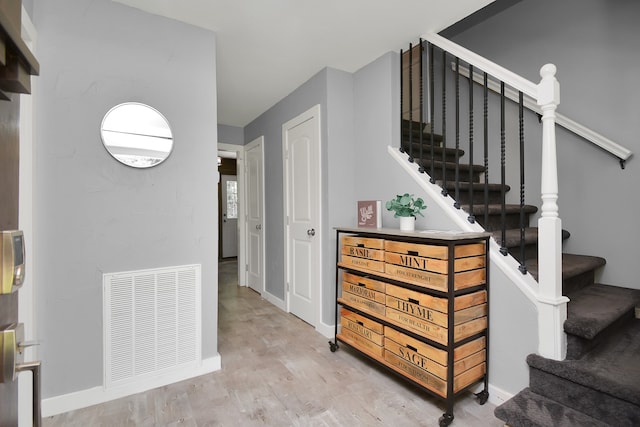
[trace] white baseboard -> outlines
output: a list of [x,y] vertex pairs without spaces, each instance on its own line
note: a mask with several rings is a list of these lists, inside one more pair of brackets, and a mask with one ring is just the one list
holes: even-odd
[[108,390],[101,386],[67,394],[53,397],[42,400],[42,416],[47,417],[98,404],[146,391],[213,372],[221,369],[221,358],[218,353],[213,357],[204,359],[198,367],[182,370],[153,378],[147,381],[142,381],[135,384],[131,384],[121,387],[115,387]]
[[316,329],[317,332],[330,339],[334,339],[335,330],[334,325],[329,325],[325,323],[322,322],[321,321]]
[[504,403],[508,400],[512,398],[514,395],[499,388],[489,383],[489,397],[488,401],[494,405],[498,406]]
[[[498,406],[504,403],[508,400],[512,398],[514,395],[499,388],[489,383],[488,392],[489,390],[489,396],[488,400],[492,405]],[[477,393],[483,390],[484,386],[481,382],[469,390],[473,393]]]
[[285,301],[277,297],[265,290],[262,296],[264,299],[277,307],[286,312],[286,306]]

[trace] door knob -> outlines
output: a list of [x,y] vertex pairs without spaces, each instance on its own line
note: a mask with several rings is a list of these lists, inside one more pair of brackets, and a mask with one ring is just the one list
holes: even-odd
[[259,224],[255,226],[256,230],[261,230],[262,227],[261,224]]
[[312,229],[307,230],[307,232],[308,236],[312,237],[315,236],[315,229],[312,228]]

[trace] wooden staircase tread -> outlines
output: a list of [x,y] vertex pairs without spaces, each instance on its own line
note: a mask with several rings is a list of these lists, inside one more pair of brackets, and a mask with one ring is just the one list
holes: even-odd
[[[483,192],[486,184],[490,192],[500,192],[504,186],[505,192],[509,192],[511,187],[509,185],[495,184],[488,184],[476,182],[470,183],[466,181],[463,181],[458,184],[460,190],[464,190],[468,191],[471,186],[474,192]],[[456,188],[456,182],[447,181],[444,186],[451,194]],[[443,185],[442,179],[435,182],[442,187]]]
[[[487,208],[489,215],[497,215],[501,214],[502,210],[502,204],[488,204]],[[508,214],[514,214],[520,212],[520,204],[505,204],[505,212]],[[474,204],[473,209],[473,214],[478,217],[485,213],[485,204]],[[538,212],[538,207],[531,205],[524,205],[523,209],[524,209],[525,214],[532,214]],[[468,213],[469,209],[469,205],[461,205],[461,209],[465,209]]]
[[[456,156],[456,151],[460,159],[465,153],[464,150],[447,147],[442,147],[438,145],[434,145],[433,148],[434,154],[438,154],[436,155],[441,157],[443,150],[448,157]],[[413,141],[410,145],[408,141],[403,141],[401,145],[402,151],[408,154],[409,148],[411,144],[413,146],[413,155],[418,155],[420,148],[420,141]],[[432,146],[427,142],[429,141],[424,141],[422,145],[423,155],[424,156],[430,159],[429,155],[431,154]]]
[[[468,163],[459,163],[457,166],[460,171],[468,172],[471,168],[474,172],[479,173],[484,172],[485,168],[484,166],[475,164],[470,166]],[[443,162],[437,159],[433,160],[434,167],[436,171],[444,166],[446,170],[455,170],[456,166],[456,162],[447,161]],[[432,159],[426,160],[415,159],[416,163],[420,164],[428,170],[431,167]]]
[[596,420],[588,415],[568,407],[556,401],[531,391],[528,387],[521,391],[512,398],[495,409],[495,416],[510,426],[545,426],[568,427],[607,427],[609,424]]
[[564,325],[565,332],[587,339],[592,339],[599,333],[615,322],[626,313],[630,313],[640,302],[640,290],[600,284],[594,284],[578,291],[569,296],[570,300],[568,307],[567,319]]
[[[562,253],[562,275],[563,281],[588,271],[597,269],[605,265],[606,261],[604,258],[593,256]],[[527,269],[537,280],[538,274],[538,259],[527,259],[526,264]],[[563,238],[564,234],[565,230],[563,230]]]

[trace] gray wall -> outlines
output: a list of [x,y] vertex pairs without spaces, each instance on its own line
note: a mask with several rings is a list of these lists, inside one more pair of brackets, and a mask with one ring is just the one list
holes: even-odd
[[322,214],[323,262],[322,269],[324,276],[321,293],[322,305],[321,321],[326,325],[334,325],[335,299],[335,234],[333,227],[355,224],[355,198],[351,184],[355,179],[353,133],[353,76],[348,73],[326,67],[262,115],[245,127],[245,142],[250,142],[261,135],[265,137],[264,157],[265,183],[265,197],[266,285],[267,291],[279,299],[284,299],[284,234],[282,138],[282,124],[293,118],[317,104],[321,104],[321,159],[323,167],[321,174],[322,196]]
[[244,136],[244,129],[240,127],[218,124],[217,128],[218,134],[218,141],[216,142],[235,145],[245,145]]
[[[557,65],[561,96],[559,112],[587,126],[637,153],[640,149],[635,123],[640,115],[640,88],[636,83],[640,60],[640,29],[636,23],[640,13],[640,3],[633,0],[524,0],[500,14],[454,37],[454,41],[535,82],[539,81],[539,68],[547,62]],[[608,261],[601,273],[601,282],[640,289],[633,266],[636,261],[636,245],[640,237],[640,229],[637,225],[636,213],[640,208],[640,192],[632,190],[635,183],[640,181],[640,168],[635,157],[630,160],[625,170],[621,170],[615,158],[571,133],[558,127],[559,204],[563,227],[572,234],[564,246],[565,252],[603,256]],[[539,156],[528,156],[527,170],[540,170]]]
[[[323,69],[305,83],[245,127],[245,144],[264,134],[265,221],[264,236],[266,244],[265,275],[267,292],[280,299],[284,300],[284,217],[282,139],[282,125],[286,122],[317,104],[321,104],[321,131],[322,157],[326,157],[327,125],[326,114],[327,84],[327,69]],[[328,235],[328,230],[321,230],[325,239]]]
[[[43,365],[43,397],[50,397],[99,386],[103,384],[102,329],[102,273],[191,264],[202,264],[203,305],[203,358],[217,355],[217,263],[216,140],[215,35],[210,32],[139,11],[108,0],[35,0],[34,23],[38,31],[38,56],[41,66],[41,76],[37,78],[37,92],[34,96],[36,120],[35,201],[35,275],[38,282],[37,313]],[[100,140],[99,128],[103,115],[113,106],[124,101],[137,101],[149,104],[163,113],[171,124],[175,139],[175,150],[163,164],[147,170],[137,170],[122,165],[109,156]]]

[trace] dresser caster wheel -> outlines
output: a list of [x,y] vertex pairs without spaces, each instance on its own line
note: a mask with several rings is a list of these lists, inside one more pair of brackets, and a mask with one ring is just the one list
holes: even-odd
[[444,427],[448,426],[453,422],[454,416],[451,414],[446,413],[442,415],[439,420],[439,425],[440,427]]
[[339,347],[338,344],[333,342],[329,341],[330,351],[333,352],[337,351]]
[[483,405],[487,402],[489,395],[488,391],[484,390],[480,392],[475,394],[478,400],[479,405]]

